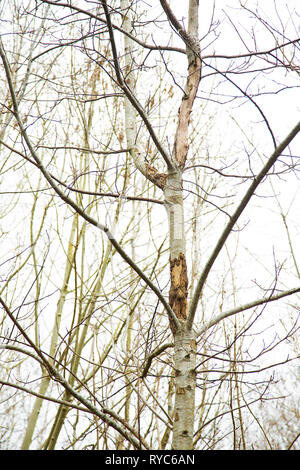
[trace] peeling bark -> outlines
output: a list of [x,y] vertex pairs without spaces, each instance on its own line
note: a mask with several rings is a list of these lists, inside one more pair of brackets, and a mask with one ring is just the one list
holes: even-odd
[[163,190],[166,184],[167,175],[164,173],[160,173],[153,167],[146,163],[145,166],[146,171],[145,172],[145,176],[152,182],[161,189]]
[[189,0],[188,31],[183,30],[166,1],[160,1],[169,19],[186,44],[186,51],[188,63],[188,70],[185,88],[178,114],[178,119],[173,148],[173,158],[177,166],[176,171],[169,171],[164,191],[165,199],[169,214],[170,250],[170,282],[169,303],[181,325],[179,328],[175,329],[171,318],[170,327],[173,333],[175,341],[174,365],[175,371],[175,400],[172,448],[178,450],[189,450],[193,448],[193,431],[195,414],[196,364],[196,347],[195,334],[191,324],[187,326],[188,282],[185,252],[184,213],[182,190],[182,172],[186,162],[189,146],[189,127],[192,110],[201,78],[201,68],[200,47],[198,33],[198,16],[199,0]]
[[186,161],[188,150],[188,129],[193,105],[201,78],[201,61],[198,57],[194,57],[192,61],[189,64],[187,81],[185,91],[180,108],[179,109],[178,122],[175,139],[175,157],[180,167],[184,167]]
[[[183,208],[182,187],[181,172],[169,174],[166,180],[166,184],[164,189],[165,205],[167,209],[169,222],[170,252],[170,280],[169,303],[178,320],[184,322],[187,316],[187,293],[188,283],[187,268],[185,254],[185,240],[184,227]],[[170,327],[174,335],[176,331],[174,322],[170,318]]]
[[136,146],[132,146],[130,152],[133,158],[136,168],[150,181],[158,187],[163,190],[164,190],[166,183],[167,178],[167,174],[161,173],[156,169],[152,166],[147,163],[144,156],[142,151]]
[[166,0],[160,0],[162,6],[170,21],[185,43],[186,47],[186,52],[188,63],[188,73],[183,97],[178,113],[178,120],[174,143],[174,156],[176,161],[180,168],[184,168],[187,156],[189,146],[188,139],[188,130],[192,109],[201,78],[201,71],[202,65],[198,26],[199,16],[199,0],[189,0],[188,27],[187,32],[175,16]]
[[174,259],[170,261],[170,271],[171,287],[169,293],[169,302],[172,309],[176,315],[179,320],[184,321],[186,320],[187,312],[187,292],[188,284],[187,269],[186,260],[184,254],[181,252],[179,258]]

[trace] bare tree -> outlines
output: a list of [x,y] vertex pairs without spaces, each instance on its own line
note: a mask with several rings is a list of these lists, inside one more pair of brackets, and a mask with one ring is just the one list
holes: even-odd
[[[3,188],[1,194],[5,201],[3,238],[1,302],[3,317],[1,324],[4,401],[10,405],[10,418],[14,424],[19,395],[25,397],[26,420],[19,426],[3,426],[3,447],[42,448],[166,449],[249,448],[253,443],[247,429],[258,429],[267,448],[278,446],[270,434],[270,420],[258,418],[261,404],[286,399],[272,395],[278,389],[272,371],[292,367],[298,352],[285,351],[287,341],[293,341],[297,330],[297,295],[300,291],[297,245],[298,222],[293,215],[298,200],[296,138],[300,130],[297,114],[299,36],[294,22],[295,8],[274,4],[275,9],[263,11],[255,1],[245,3],[233,0],[225,8],[216,1],[210,8],[194,0],[188,2],[98,1],[64,1],[16,2],[12,9],[5,9],[0,46],[3,84],[1,134]],[[288,442],[278,445],[297,446],[297,430],[292,428]],[[280,248],[276,250],[275,226],[280,233]],[[262,248],[254,245],[254,232]]]

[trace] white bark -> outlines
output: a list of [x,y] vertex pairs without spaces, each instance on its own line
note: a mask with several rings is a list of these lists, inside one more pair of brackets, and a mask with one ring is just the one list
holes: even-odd
[[[142,174],[142,175],[161,188],[163,187],[165,179],[163,175],[159,173],[153,168],[148,165],[145,159],[145,153],[138,145],[136,141],[137,131],[136,117],[137,113],[136,109],[128,97],[127,95],[124,100],[125,122],[125,130],[127,146],[133,159],[135,166]],[[133,40],[128,36],[132,33],[132,22],[128,14],[130,8],[130,4],[128,0],[121,0],[120,5],[123,12],[123,30],[127,32],[129,35],[124,35],[124,45],[125,59],[124,79],[127,87],[133,97],[136,98],[136,78],[132,59],[133,49]]]
[[183,196],[182,198],[182,185],[181,170],[177,172],[171,172],[166,179],[166,184],[164,189],[165,205],[168,214],[169,224],[169,234],[170,258],[171,260],[179,258],[180,254],[185,254],[185,246],[184,223]]
[[195,405],[195,386],[196,374],[195,370],[196,364],[196,344],[194,330],[187,331],[184,327],[178,330],[175,336],[174,363],[175,363],[175,399],[172,448],[176,450],[189,450],[193,448],[194,411]]
[[164,190],[166,204],[169,214],[170,248],[170,262],[171,284],[169,300],[172,308],[181,323],[181,327],[175,331],[171,321],[171,326],[175,339],[174,363],[175,371],[175,403],[173,429],[173,449],[188,450],[193,448],[193,435],[195,403],[196,374],[195,370],[196,362],[196,346],[195,335],[191,323],[187,329],[186,324],[188,304],[188,281],[185,251],[184,216],[182,189],[182,171],[186,162],[189,146],[189,127],[191,113],[201,77],[201,68],[200,49],[198,35],[198,16],[199,0],[189,0],[189,24],[187,33],[178,26],[178,22],[166,2],[162,2],[169,19],[185,41],[187,48],[188,68],[185,92],[179,110],[177,127],[174,142],[174,157],[178,170],[169,172]]
[[[135,151],[136,141],[136,135],[137,131],[136,126],[136,111],[126,96],[124,100],[125,124],[125,131],[127,146],[130,150],[136,166],[142,173],[143,163],[143,157]],[[125,80],[128,87],[134,95],[135,89],[135,85],[136,79],[134,71],[132,67],[132,42],[131,38],[124,34],[124,48],[125,56],[124,54],[125,66]],[[123,30],[131,34],[132,30],[132,23],[128,15],[129,4],[128,0],[121,0],[120,3],[121,11],[123,11]]]

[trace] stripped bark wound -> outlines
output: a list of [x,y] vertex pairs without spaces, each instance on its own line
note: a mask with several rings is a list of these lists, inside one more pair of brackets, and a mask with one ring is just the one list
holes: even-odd
[[[171,286],[169,294],[169,302],[172,309],[179,320],[185,321],[187,316],[187,292],[188,284],[187,269],[186,260],[184,254],[180,253],[180,257],[170,260],[170,270]],[[171,322],[171,329],[174,334],[174,327]]]
[[167,175],[164,173],[160,173],[153,167],[146,163],[145,168],[146,168],[146,172],[145,176],[152,182],[156,185],[161,189],[165,189],[164,188],[166,184]]
[[185,94],[179,109],[178,122],[175,139],[175,153],[176,159],[180,167],[184,167],[187,156],[188,148],[188,128],[193,105],[196,95],[201,78],[201,60],[197,57],[189,64],[189,72],[186,85]]

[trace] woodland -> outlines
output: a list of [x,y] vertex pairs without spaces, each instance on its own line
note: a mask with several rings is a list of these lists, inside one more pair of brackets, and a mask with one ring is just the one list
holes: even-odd
[[300,1],[264,0],[183,0],[3,0],[0,4],[0,426],[0,450],[300,450],[299,335],[300,263],[299,107],[300,101]]

